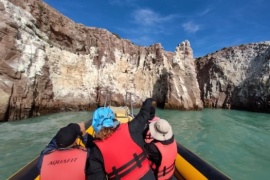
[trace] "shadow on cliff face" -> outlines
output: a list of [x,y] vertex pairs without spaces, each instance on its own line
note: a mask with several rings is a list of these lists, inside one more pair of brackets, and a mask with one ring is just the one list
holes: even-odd
[[[217,67],[214,56],[209,59],[204,60],[200,58],[199,57],[196,61],[197,74],[197,78],[200,90],[200,96],[203,103],[203,106],[207,108],[225,108],[226,104],[229,100],[229,95],[232,89],[230,81],[229,81],[223,77],[225,77],[224,70],[218,66]],[[227,83],[228,83],[227,87],[222,87],[221,83],[217,80],[218,81],[211,81],[212,78],[217,79],[217,77],[219,77]],[[221,92],[224,94],[225,98],[220,98],[214,95],[215,91],[214,90]],[[213,90],[213,86],[217,88]],[[224,101],[222,100],[225,99]]]
[[[270,47],[265,50],[265,53],[261,53],[252,59],[248,71],[249,75],[243,82],[236,87],[232,93],[232,99],[231,97],[232,104],[232,108],[236,109],[253,111],[258,112],[270,112],[270,79],[269,75],[270,69]],[[261,48],[263,47],[258,47]]]
[[156,102],[158,107],[163,109],[165,106],[166,98],[168,91],[168,73],[166,69],[164,68],[163,67],[162,72],[159,78],[155,83],[153,86],[152,96]]

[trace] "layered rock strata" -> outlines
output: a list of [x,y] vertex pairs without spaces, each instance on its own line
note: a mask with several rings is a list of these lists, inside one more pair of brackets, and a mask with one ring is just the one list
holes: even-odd
[[135,107],[140,106],[143,100],[148,97],[154,97],[159,107],[190,110],[203,108],[200,98],[200,92],[196,77],[194,61],[191,47],[188,40],[178,45],[174,53],[164,51],[160,43],[147,47],[136,46],[128,40],[122,39],[117,35],[103,29],[88,27],[74,22],[39,0],[26,0],[22,1],[12,0],[0,0],[0,65],[0,121],[12,121],[44,114],[63,111],[94,109],[99,105],[104,103],[104,96],[100,95],[100,89],[108,89],[111,93],[111,105],[124,105],[127,92],[133,93],[132,100]]

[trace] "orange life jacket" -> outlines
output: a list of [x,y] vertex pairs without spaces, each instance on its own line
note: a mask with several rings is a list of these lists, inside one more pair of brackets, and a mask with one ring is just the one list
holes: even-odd
[[107,175],[108,175],[108,179],[116,179],[126,180],[135,179],[139,179],[145,175],[150,169],[149,162],[146,155],[143,151],[132,139],[129,132],[127,123],[121,124],[117,129],[111,136],[104,140],[96,140],[94,141],[101,153],[103,157],[105,170]]
[[155,173],[157,179],[160,180],[165,180],[171,178],[173,175],[175,167],[175,160],[177,156],[177,145],[175,139],[174,142],[170,144],[166,145],[163,144],[159,142],[156,142],[154,143],[160,152],[161,154],[161,163],[157,170],[156,168],[158,168],[152,162],[151,166],[153,170]]
[[[153,139],[150,133],[149,129],[148,127],[148,131],[146,133],[145,138],[144,136],[145,143],[149,143],[153,141]],[[149,120],[150,123],[156,121],[160,119],[159,117],[155,116],[153,119]]]
[[86,176],[85,175],[85,168],[87,157],[87,151],[81,149],[74,148],[70,149],[56,150],[44,156],[41,168],[40,177],[41,180],[63,180],[61,179],[70,180],[85,180]]

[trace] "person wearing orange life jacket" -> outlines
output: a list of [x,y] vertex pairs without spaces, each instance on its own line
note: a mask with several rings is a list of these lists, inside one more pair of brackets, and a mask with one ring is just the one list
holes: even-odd
[[153,100],[149,98],[144,101],[144,102],[142,107],[136,117],[130,122],[121,124],[115,119],[113,111],[109,108],[101,107],[94,112],[92,120],[92,127],[94,128],[95,134],[94,146],[90,148],[91,154],[88,158],[89,162],[89,167],[86,172],[87,176],[87,179],[94,179],[103,180],[107,179],[126,180],[150,180],[155,179],[155,177],[148,161],[147,156],[143,150],[144,142],[142,135],[143,128],[146,124],[149,117],[150,108]]
[[149,123],[156,121],[159,119],[160,119],[160,118],[156,116],[155,107],[151,106],[150,113],[150,117],[144,131],[143,132],[143,136],[146,143],[150,143],[153,139],[150,133],[149,128]]
[[40,169],[40,179],[44,180],[49,179],[86,179],[85,172],[85,168],[87,160],[87,153],[86,149],[78,146],[76,146],[76,141],[77,137],[85,133],[85,128],[84,123],[74,124],[76,123],[70,123],[69,125],[60,129],[55,136],[48,145],[41,153],[38,164],[38,168]]
[[159,119],[159,120],[151,122],[149,125],[149,130],[151,135],[153,139],[150,143],[145,143],[145,149],[148,155],[148,157],[151,162],[151,166],[157,179],[160,180],[170,180],[174,178],[173,174],[174,174],[175,165],[175,161],[177,154],[177,145],[173,135],[172,127],[171,126],[167,121],[163,119]]

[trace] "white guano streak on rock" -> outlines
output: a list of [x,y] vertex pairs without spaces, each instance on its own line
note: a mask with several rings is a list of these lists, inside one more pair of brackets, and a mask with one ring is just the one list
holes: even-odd
[[[7,11],[11,15],[18,25],[19,27],[19,31],[21,35],[20,39],[16,40],[17,44],[17,48],[22,51],[21,52],[22,56],[9,65],[15,69],[20,72],[23,72],[25,76],[29,79],[31,84],[34,82],[36,74],[42,75],[42,67],[44,66],[45,60],[44,61],[45,57],[44,51],[40,48],[46,43],[41,41],[40,40],[37,36],[36,37],[34,31],[38,31],[33,23],[35,21],[31,14],[28,12],[15,6],[9,2],[1,0],[2,3],[4,4]],[[31,27],[32,29],[28,28]]]
[[93,64],[93,59],[90,59],[88,55],[79,55],[60,49],[56,47],[51,48],[47,47],[46,51],[47,51],[50,67],[50,77],[52,81],[53,85],[53,91],[56,99],[60,99],[67,98],[71,101],[73,96],[79,99],[89,99],[90,94],[95,92],[94,87],[98,86],[97,85],[98,78],[98,72]]
[[114,51],[115,61],[115,65],[110,67],[114,68],[110,70],[114,71],[112,70],[115,69],[114,73],[118,74],[117,75],[117,77],[115,79],[114,85],[119,91],[119,93],[125,95],[128,90],[129,92],[130,88],[129,84],[130,76],[130,69],[132,69],[131,65],[129,64],[128,60],[130,57],[130,55],[128,54],[124,54],[119,50],[116,47]]
[[0,115],[4,114],[7,108],[10,96],[11,95],[5,92],[1,89],[0,90],[0,95],[1,93],[0,99],[0,103],[1,101],[0,106]]

